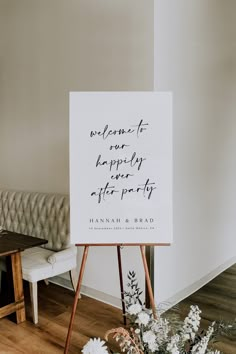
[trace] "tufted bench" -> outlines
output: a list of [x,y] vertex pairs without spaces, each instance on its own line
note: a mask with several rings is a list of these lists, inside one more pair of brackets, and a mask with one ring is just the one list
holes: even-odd
[[[0,190],[0,226],[6,230],[46,239],[49,242],[41,247],[37,247],[25,250],[22,254],[22,269],[23,279],[29,282],[32,306],[33,322],[38,323],[38,309],[37,282],[69,271],[72,279],[72,271],[76,266],[76,258],[77,250],[75,246],[70,244],[69,229],[69,197],[65,195],[44,193],[28,192],[5,190]],[[4,270],[4,263],[1,257],[0,269]]]

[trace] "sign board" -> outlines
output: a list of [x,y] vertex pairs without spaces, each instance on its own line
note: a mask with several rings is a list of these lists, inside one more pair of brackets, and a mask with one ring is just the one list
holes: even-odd
[[171,93],[165,92],[70,92],[70,204],[71,226],[71,243],[84,244],[111,244],[124,243],[145,244],[170,243],[172,239],[172,98]]

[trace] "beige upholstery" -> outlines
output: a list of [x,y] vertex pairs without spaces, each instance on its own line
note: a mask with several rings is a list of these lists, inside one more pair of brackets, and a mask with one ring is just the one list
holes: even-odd
[[[37,281],[45,279],[70,271],[76,267],[76,255],[77,251],[75,245],[70,245],[69,230],[69,198],[65,195],[18,191],[0,190],[0,225],[5,229],[11,231],[41,238],[48,240],[48,243],[42,246],[26,250],[22,253],[22,267],[23,279],[29,281],[32,301],[32,306],[34,323],[38,323],[37,306]],[[3,261],[0,266],[3,270]]]
[[62,195],[13,191],[0,190],[0,225],[7,230],[37,237],[48,240],[48,243],[44,247],[51,250],[57,251],[67,248],[69,244],[69,200],[68,196]]

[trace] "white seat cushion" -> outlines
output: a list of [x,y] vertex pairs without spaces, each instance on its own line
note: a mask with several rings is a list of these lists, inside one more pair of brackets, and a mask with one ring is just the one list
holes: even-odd
[[28,249],[22,252],[22,267],[23,279],[32,282],[36,282],[40,280],[46,279],[54,276],[68,271],[76,267],[76,256],[68,257],[68,256],[63,259],[60,259],[60,262],[56,262],[52,264],[48,262],[48,258],[56,252],[44,248],[38,247],[33,247],[35,248]]

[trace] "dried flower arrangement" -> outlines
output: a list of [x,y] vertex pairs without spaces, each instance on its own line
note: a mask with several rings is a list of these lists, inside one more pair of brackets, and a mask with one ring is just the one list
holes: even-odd
[[98,338],[90,339],[81,352],[85,354],[103,354],[114,353],[107,347],[108,337],[111,336],[117,341],[121,352],[129,354],[149,354],[153,353],[160,354],[221,354],[218,350],[214,349],[213,345],[218,337],[223,334],[230,335],[236,331],[236,320],[232,323],[227,323],[223,321],[214,322],[205,330],[200,328],[201,315],[201,311],[198,306],[192,305],[186,318],[182,322],[176,315],[166,316],[159,314],[155,320],[151,310],[147,309],[141,301],[140,296],[142,293],[138,285],[135,272],[129,272],[128,277],[128,291],[124,292],[127,315],[129,320],[129,325],[127,329],[120,327],[109,330],[105,335],[106,342]]

